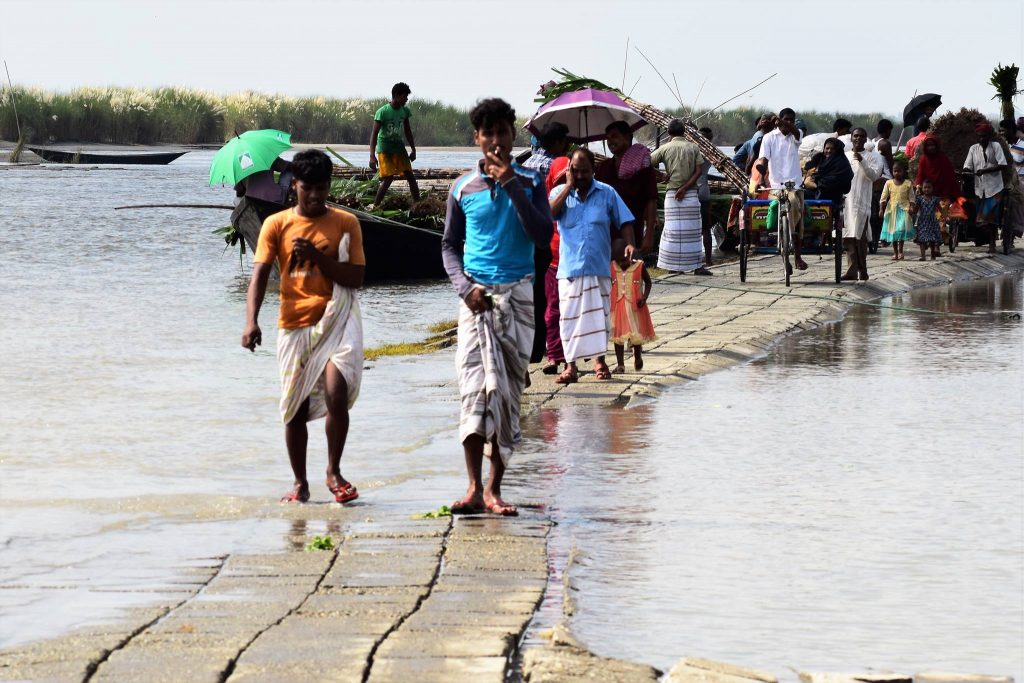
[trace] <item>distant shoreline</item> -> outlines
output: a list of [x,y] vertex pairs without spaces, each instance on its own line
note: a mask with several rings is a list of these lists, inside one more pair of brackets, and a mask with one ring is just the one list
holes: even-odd
[[[188,149],[197,151],[218,149],[220,145],[211,143],[199,145],[166,143],[142,145],[111,144],[94,142],[82,142],[63,141],[51,143],[29,143],[33,146],[52,147],[62,149],[80,149],[84,151],[135,151],[181,149]],[[340,152],[353,152],[364,151],[369,154],[369,144],[337,143],[329,142],[327,143],[296,143],[292,145],[293,149],[300,150],[315,148],[324,149],[328,146]],[[417,146],[417,151],[448,152],[470,152],[479,149],[475,146]],[[16,141],[0,140],[0,152],[10,152],[16,145]]]

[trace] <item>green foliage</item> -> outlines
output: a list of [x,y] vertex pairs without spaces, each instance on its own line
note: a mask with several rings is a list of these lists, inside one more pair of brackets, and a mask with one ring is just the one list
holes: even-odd
[[992,73],[989,82],[995,88],[996,92],[992,99],[998,99],[1001,103],[1001,119],[1014,119],[1015,112],[1013,102],[1013,98],[1022,92],[1017,87],[1017,81],[1020,69],[1014,64],[1004,66],[999,63]]
[[[13,92],[5,88],[0,98],[0,139],[18,139],[12,98],[16,98],[20,119],[30,141],[43,143],[64,141],[130,144],[174,143],[183,144],[219,143],[249,129],[273,128],[292,132],[294,142],[329,142],[368,144],[375,110],[387,102],[382,98],[328,98],[320,96],[294,97],[248,91],[227,95],[176,87],[152,89],[117,87],[83,87],[65,93],[32,88],[16,87]],[[437,101],[414,100],[410,106],[413,112],[412,126],[419,145],[462,146],[473,144],[473,133],[466,110]]]
[[240,268],[244,266],[244,256],[246,252],[246,243],[243,234],[238,232],[233,224],[213,230],[212,234],[220,236],[223,238],[226,244],[225,251],[232,247],[237,245],[239,249]]
[[451,508],[447,505],[442,505],[436,510],[414,515],[413,518],[418,520],[425,519],[433,519],[452,516]]
[[320,551],[329,551],[334,550],[335,546],[332,538],[329,534],[324,536],[314,536],[312,540],[306,545],[305,549],[307,552]]
[[621,96],[622,92],[616,88],[607,85],[597,80],[575,74],[563,68],[551,68],[555,73],[562,77],[560,81],[544,89],[541,95],[533,101],[540,103],[546,103],[565,93],[590,88],[615,92]]

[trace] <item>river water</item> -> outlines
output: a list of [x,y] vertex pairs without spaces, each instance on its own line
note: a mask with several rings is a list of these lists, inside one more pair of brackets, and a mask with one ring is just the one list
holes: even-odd
[[[715,374],[635,408],[542,410],[526,420],[526,451],[509,477],[510,498],[543,502],[557,523],[551,538],[552,564],[561,573],[573,548],[574,630],[599,654],[632,658],[668,668],[680,655],[708,656],[770,669],[890,667],[904,672],[928,667],[1022,675],[1024,527],[1022,325],[996,313],[969,318],[910,315],[864,309],[853,311],[841,323],[786,339],[763,360]],[[278,390],[272,332],[256,355],[239,348],[247,273],[210,231],[227,223],[227,212],[182,210],[114,211],[115,206],[139,203],[230,203],[231,190],[204,186],[210,153],[193,153],[168,166],[121,169],[38,167],[0,169],[0,241],[6,254],[0,298],[0,388],[0,648],[121,616],[124,610],[168,595],[195,557],[292,548],[296,535],[322,533],[316,522],[300,529],[274,501],[290,484],[276,406]],[[366,515],[424,511],[453,499],[463,486],[451,352],[369,363],[342,467],[361,488]],[[454,317],[456,299],[447,282],[368,287],[360,294],[368,345],[420,338],[425,324]],[[1021,311],[1023,285],[1020,275],[907,294],[895,302],[951,311]],[[311,429],[310,475],[316,500],[327,500],[317,475],[324,437]],[[424,166],[467,165],[475,154],[422,152]],[[559,605],[550,599],[537,623],[557,620]],[[272,330],[276,300],[269,299],[261,319]]]
[[[847,671],[870,667],[907,673],[935,670],[1024,675],[1024,326],[1024,276],[1018,275],[915,291],[886,303],[976,316],[947,318],[856,307],[840,323],[786,338],[764,358],[671,390],[654,402],[627,410],[562,409],[537,415],[534,431],[546,435],[546,450],[559,454],[550,511],[557,524],[550,539],[556,567],[577,556],[569,572],[577,612],[572,622],[576,635],[599,654],[645,661],[668,670],[682,656],[702,656],[787,674],[790,670]],[[540,620],[545,626],[560,617],[561,603],[552,600]]]

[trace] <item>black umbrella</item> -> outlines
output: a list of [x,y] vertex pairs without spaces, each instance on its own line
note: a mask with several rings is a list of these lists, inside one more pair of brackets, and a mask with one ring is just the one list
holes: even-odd
[[918,118],[925,114],[924,110],[929,107],[933,109],[941,105],[941,96],[934,93],[925,93],[914,97],[905,107],[903,113],[903,126],[911,126],[915,124]]

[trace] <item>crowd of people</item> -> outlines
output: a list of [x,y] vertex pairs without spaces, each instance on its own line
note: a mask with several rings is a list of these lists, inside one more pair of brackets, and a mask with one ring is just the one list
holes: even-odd
[[[635,371],[643,369],[643,347],[657,338],[648,308],[653,282],[641,257],[654,247],[659,179],[665,181],[664,222],[657,263],[661,269],[710,276],[709,165],[679,119],[668,125],[669,141],[654,151],[634,142],[630,126],[616,121],[605,130],[610,157],[600,162],[588,147],[570,147],[567,127],[553,122],[542,130],[535,153],[521,166],[511,156],[517,126],[514,108],[499,98],[480,100],[469,115],[481,159],[450,186],[441,249],[444,267],[459,298],[456,363],[460,398],[459,432],[468,478],[467,494],[452,504],[453,513],[517,514],[517,509],[502,498],[501,485],[509,460],[520,442],[520,404],[530,363],[548,359],[543,371],[562,385],[579,381],[582,362],[590,360],[597,381],[625,371],[625,350],[631,346]],[[356,292],[363,282],[365,263],[359,222],[353,215],[327,206],[333,164],[321,151],[309,150],[297,153],[288,169],[297,204],[266,219],[260,235],[247,300],[247,322],[241,344],[251,350],[263,342],[258,317],[273,264],[279,267],[281,289],[277,354],[282,384],[280,408],[295,483],[282,501],[305,502],[310,496],[306,470],[307,422],[325,416],[328,447],[327,486],[337,502],[351,502],[360,494],[340,472],[351,407],[359,394],[363,364],[362,329]],[[893,245],[893,260],[903,260],[906,241],[918,242],[921,260],[939,253],[943,217],[960,194],[960,184],[951,162],[923,120],[914,138],[916,173],[911,181],[906,161],[891,146],[892,123],[882,120],[872,141],[865,129],[840,119],[809,156],[800,153],[811,138],[792,108],[759,118],[753,137],[738,146],[734,160],[751,174],[753,194],[786,199],[791,223],[802,234],[805,196],[832,201],[849,264],[843,280],[868,280],[867,255],[877,250],[877,239]],[[1002,142],[995,141],[992,126],[981,123],[963,168],[974,176],[981,222],[1002,222],[1024,207],[1006,202],[1007,190],[1024,170],[1024,148],[1016,122],[1001,123]],[[410,88],[400,82],[374,119],[371,162],[391,177],[405,176],[416,191],[410,163],[416,155],[406,106]],[[808,268],[795,239],[795,268]],[[615,368],[606,361],[609,343],[615,348]],[[482,476],[485,455],[491,465],[487,480]],[[711,141],[714,133],[705,127],[699,133]]]
[[[894,124],[885,118],[878,122],[874,138],[842,117],[835,121],[831,134],[810,134],[791,108],[759,118],[752,138],[735,147],[733,161],[751,176],[750,196],[762,199],[786,199],[790,224],[794,229],[795,264],[799,270],[807,267],[801,256],[805,199],[829,200],[832,204],[834,225],[842,236],[848,266],[842,280],[868,280],[867,255],[876,253],[880,243],[893,246],[893,260],[903,260],[906,241],[918,243],[921,259],[938,257],[952,218],[964,216],[961,174],[973,180],[977,228],[988,241],[990,251],[995,253],[997,240],[1002,235],[1004,249],[1011,250],[1014,237],[1024,234],[1024,194],[1020,191],[1024,167],[1024,145],[1020,138],[1024,119],[1001,121],[998,140],[990,123],[980,121],[975,128],[977,142],[971,146],[959,175],[936,136],[930,133],[930,110],[917,120],[913,136],[902,151],[895,149],[891,141]],[[917,168],[912,180],[910,174],[911,163]]]

